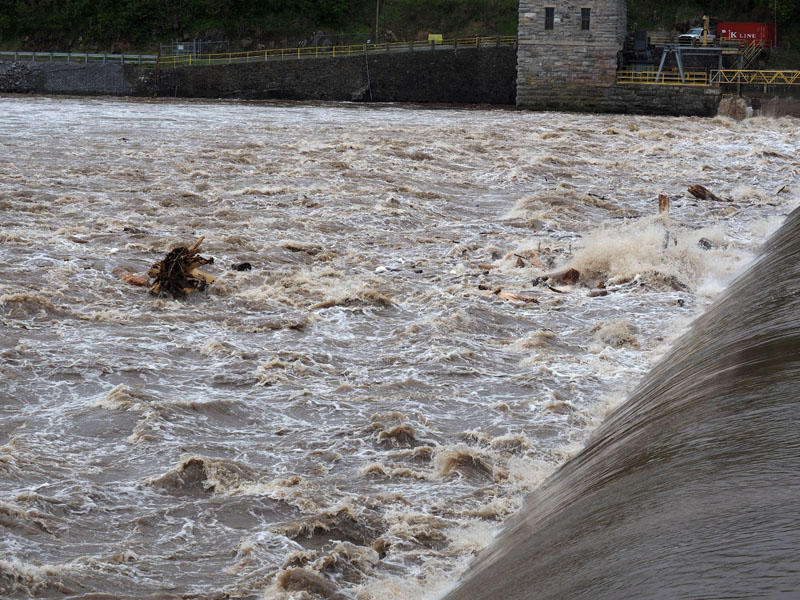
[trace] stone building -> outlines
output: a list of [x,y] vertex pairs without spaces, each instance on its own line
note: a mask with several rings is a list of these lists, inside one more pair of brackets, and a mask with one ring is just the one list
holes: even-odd
[[622,49],[626,33],[626,0],[519,0],[519,37],[517,87],[517,106],[535,109],[587,110],[612,110],[619,103],[613,99],[619,54]]

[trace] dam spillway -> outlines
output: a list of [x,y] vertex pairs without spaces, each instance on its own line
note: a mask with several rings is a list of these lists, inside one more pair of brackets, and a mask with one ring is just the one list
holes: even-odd
[[551,477],[527,499],[522,510],[469,570],[466,579],[444,600],[585,598],[600,599],[647,598],[795,598],[800,588],[800,571],[797,566],[800,537],[800,486],[798,422],[800,411],[797,395],[800,388],[800,265],[800,213],[796,209],[764,248],[759,259],[711,307],[592,438],[584,450]]

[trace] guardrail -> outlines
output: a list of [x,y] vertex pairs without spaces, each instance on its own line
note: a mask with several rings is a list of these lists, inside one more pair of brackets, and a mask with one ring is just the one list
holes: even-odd
[[0,61],[27,62],[56,62],[79,63],[107,63],[149,65],[155,65],[158,59],[157,55],[90,53],[55,52],[0,51]]
[[726,69],[712,71],[710,80],[712,84],[720,85],[733,84],[756,85],[800,85],[800,71],[782,70],[745,70]]
[[512,46],[517,43],[517,36],[476,36],[467,38],[444,39],[440,41],[425,41],[391,42],[375,44],[340,45],[336,46],[284,48],[234,53],[198,54],[182,54],[170,56],[161,56],[158,63],[160,67],[205,66],[225,64],[320,58],[331,58],[378,53],[427,51],[443,49]]
[[617,84],[654,85],[707,86],[710,84],[709,75],[704,71],[690,72],[692,71],[676,72],[668,71],[646,70],[642,71],[625,69],[617,72]]
[[385,52],[401,52],[446,49],[503,46],[512,46],[517,44],[517,36],[475,36],[467,38],[458,38],[429,41],[391,42],[376,44],[343,45],[318,47],[293,47],[234,53],[198,54],[181,54],[168,56],[125,54],[53,52],[0,51],[0,61],[28,62],[112,63],[162,67],[199,66],[313,58],[331,58]]
[[[767,40],[761,39],[744,40],[740,38],[735,38],[724,36],[722,37],[717,37],[707,42],[707,46],[721,46],[733,48],[743,48],[746,46],[754,44],[762,48],[767,48],[768,44]],[[648,37],[649,44],[658,47],[662,47],[666,44],[672,43],[679,44],[683,46],[702,46],[702,40],[698,40],[693,42],[680,42],[677,34],[671,35],[656,35]]]

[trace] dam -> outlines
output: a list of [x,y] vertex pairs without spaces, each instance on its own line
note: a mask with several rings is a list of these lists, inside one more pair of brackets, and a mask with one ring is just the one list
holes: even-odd
[[593,435],[586,447],[535,491],[499,537],[468,571],[464,580],[445,600],[513,599],[758,598],[794,598],[800,591],[800,570],[797,565],[800,536],[800,472],[797,467],[800,450],[796,427],[800,414],[797,392],[800,387],[800,261],[800,211],[795,210],[748,270],[741,275],[641,383],[629,398]]

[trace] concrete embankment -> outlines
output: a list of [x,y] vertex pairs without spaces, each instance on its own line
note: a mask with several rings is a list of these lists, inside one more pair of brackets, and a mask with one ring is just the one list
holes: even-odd
[[0,62],[0,93],[70,94],[77,95],[116,95],[121,96],[134,95],[139,74],[136,69],[129,65],[94,63]]
[[[611,85],[596,93],[593,85],[584,88],[547,85],[548,92],[535,103],[517,98],[517,49],[511,46],[501,46],[378,53],[340,57],[275,60],[260,62],[169,68],[112,63],[0,62],[0,93],[17,93],[201,98],[453,103],[514,105],[539,110],[711,116],[716,115],[721,95],[719,88],[679,86]],[[778,110],[774,114],[794,114]]]
[[149,79],[138,84],[140,92],[168,96],[214,98],[277,99],[350,101],[471,103],[514,104],[516,89],[516,49],[509,46],[496,48],[467,48],[452,50],[422,51],[360,55],[337,58],[293,60],[192,68],[188,67],[148,72]]
[[466,48],[380,53],[321,59],[306,59],[158,69],[119,64],[15,63],[0,63],[0,92],[56,94],[153,96],[166,97],[369,101],[514,104],[516,89],[516,48],[506,47]]

